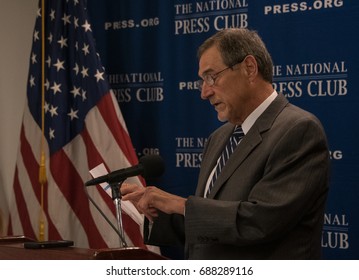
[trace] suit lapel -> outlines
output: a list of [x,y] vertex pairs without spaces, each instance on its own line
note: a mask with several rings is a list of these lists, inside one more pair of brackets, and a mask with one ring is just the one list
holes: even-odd
[[[206,151],[206,160],[202,162],[201,166],[200,175],[198,179],[198,186],[196,191],[196,195],[203,196],[207,181],[208,178],[214,167],[217,163],[217,161],[221,154],[232,132],[233,132],[234,126],[228,123],[223,126],[218,136],[214,136],[215,140],[213,143],[207,143],[207,148],[211,152]],[[211,142],[211,139],[208,140]]]
[[[263,113],[257,120],[248,132],[244,137],[231,156],[228,160],[222,171],[218,177],[210,193],[209,198],[215,197],[217,193],[228,179],[233,173],[245,160],[248,156],[262,141],[262,134],[266,131],[270,129],[274,121],[278,115],[284,108],[288,103],[287,99],[280,93],[278,96]],[[224,141],[222,140],[220,141],[221,145],[216,147],[216,155],[213,155],[214,159],[211,160],[212,163],[210,169],[206,171],[207,179],[216,162],[228,138],[231,131],[225,136],[227,137]]]
[[231,156],[228,160],[226,164],[219,175],[210,193],[209,198],[213,198],[223,185],[224,183],[233,173],[245,160],[250,153],[261,143],[262,139],[260,132],[256,131],[253,133],[249,133],[244,137]]

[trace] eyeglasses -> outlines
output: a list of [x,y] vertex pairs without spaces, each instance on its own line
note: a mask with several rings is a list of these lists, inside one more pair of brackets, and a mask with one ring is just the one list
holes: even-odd
[[233,69],[234,66],[243,62],[244,58],[241,61],[223,69],[213,74],[206,74],[202,77],[204,78],[197,81],[196,80],[197,89],[198,87],[199,91],[202,91],[203,85],[205,83],[210,87],[214,85],[216,80],[220,75],[220,74],[229,69]]

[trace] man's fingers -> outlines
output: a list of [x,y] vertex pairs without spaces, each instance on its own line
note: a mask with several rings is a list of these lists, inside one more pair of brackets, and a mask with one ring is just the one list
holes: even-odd
[[140,194],[136,192],[125,194],[124,195],[121,191],[122,196],[122,200],[126,201],[127,200],[131,201],[138,200],[139,200],[139,199],[142,194]]

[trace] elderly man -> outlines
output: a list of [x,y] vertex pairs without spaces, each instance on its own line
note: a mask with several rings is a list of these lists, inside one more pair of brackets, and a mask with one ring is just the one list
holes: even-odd
[[226,122],[210,135],[204,151],[195,195],[184,198],[168,193],[153,186],[145,188],[127,184],[122,187],[123,199],[132,201],[137,208],[151,221],[152,229],[148,233],[148,242],[156,245],[176,243],[185,244],[186,256],[190,259],[319,259],[321,255],[321,235],[323,223],[323,217],[328,190],[329,156],[326,137],[321,124],[315,116],[289,103],[283,95],[276,92],[272,85],[272,59],[257,32],[246,29],[226,29],[212,36],[201,45],[198,52],[199,62],[199,75],[202,79],[198,82],[202,99],[208,100],[217,112],[219,120]]

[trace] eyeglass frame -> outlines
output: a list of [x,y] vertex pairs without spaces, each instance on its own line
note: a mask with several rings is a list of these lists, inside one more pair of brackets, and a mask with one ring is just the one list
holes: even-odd
[[[195,82],[197,86],[199,91],[202,91],[203,87],[204,82],[205,83],[210,87],[211,87],[215,84],[216,80],[220,75],[220,74],[229,69],[233,69],[234,66],[243,62],[246,57],[246,55],[241,61],[236,63],[221,70],[213,74],[205,74],[203,78],[204,79],[200,79]],[[210,78],[210,80],[207,79]]]

